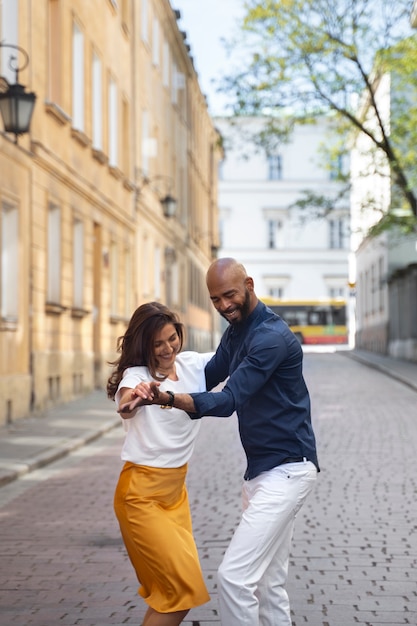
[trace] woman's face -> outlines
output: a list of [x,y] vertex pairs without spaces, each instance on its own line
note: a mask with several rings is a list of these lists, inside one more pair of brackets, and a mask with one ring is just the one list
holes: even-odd
[[156,333],[154,347],[154,352],[158,367],[158,371],[161,373],[166,373],[171,371],[174,365],[176,356],[180,349],[180,339],[174,325],[168,322],[160,331]]

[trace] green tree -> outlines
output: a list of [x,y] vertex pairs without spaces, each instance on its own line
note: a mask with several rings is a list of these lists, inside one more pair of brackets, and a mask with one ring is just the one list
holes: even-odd
[[[381,163],[388,164],[392,193],[391,204],[381,217],[375,231],[398,225],[407,231],[415,229],[417,212],[417,80],[417,38],[411,29],[410,18],[412,1],[408,0],[250,0],[245,2],[246,14],[236,39],[230,42],[235,56],[242,49],[244,60],[239,68],[230,70],[221,83],[221,89],[232,95],[234,115],[262,115],[270,118],[268,132],[259,140],[271,142],[274,135],[282,139],[288,132],[288,118],[297,123],[309,122],[322,115],[331,115],[340,141],[328,151],[327,158],[334,162],[352,141],[353,134],[364,133],[372,150],[375,171]],[[395,107],[386,115],[387,103],[379,101],[377,92],[381,77],[388,74],[395,77]],[[333,205],[328,199],[308,194],[304,200],[305,206],[314,204],[325,212]]]

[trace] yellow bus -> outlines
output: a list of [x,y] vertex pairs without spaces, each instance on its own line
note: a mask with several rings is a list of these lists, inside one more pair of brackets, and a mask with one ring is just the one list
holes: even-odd
[[343,299],[297,300],[280,300],[268,297],[263,297],[262,301],[286,322],[302,344],[346,344],[348,340],[347,311],[347,302]]

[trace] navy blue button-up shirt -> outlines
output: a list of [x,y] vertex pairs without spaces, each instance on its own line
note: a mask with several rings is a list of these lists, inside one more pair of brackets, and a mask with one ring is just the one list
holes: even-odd
[[306,457],[318,467],[315,438],[311,423],[310,398],[302,373],[303,352],[298,340],[283,320],[262,303],[258,302],[257,306],[247,319],[240,323],[229,326],[223,335],[219,347],[205,369],[207,386],[209,390],[228,378],[226,385],[218,392],[191,393],[197,410],[189,416],[194,419],[204,416],[228,417],[235,411],[238,417],[240,437],[247,459],[246,479],[251,479],[261,473],[283,463],[286,459]]

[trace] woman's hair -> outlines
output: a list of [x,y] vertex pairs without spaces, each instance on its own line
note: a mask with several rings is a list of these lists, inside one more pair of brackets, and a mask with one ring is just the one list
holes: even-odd
[[181,351],[184,340],[184,328],[177,315],[164,305],[157,302],[152,302],[141,305],[136,309],[131,318],[125,334],[117,339],[117,351],[122,353],[117,360],[108,362],[115,368],[107,383],[107,394],[109,398],[114,399],[125,369],[135,366],[147,366],[152,377],[158,380],[163,380],[167,377],[157,374],[157,363],[154,348],[156,334],[165,326],[170,323],[174,326],[179,338]]

